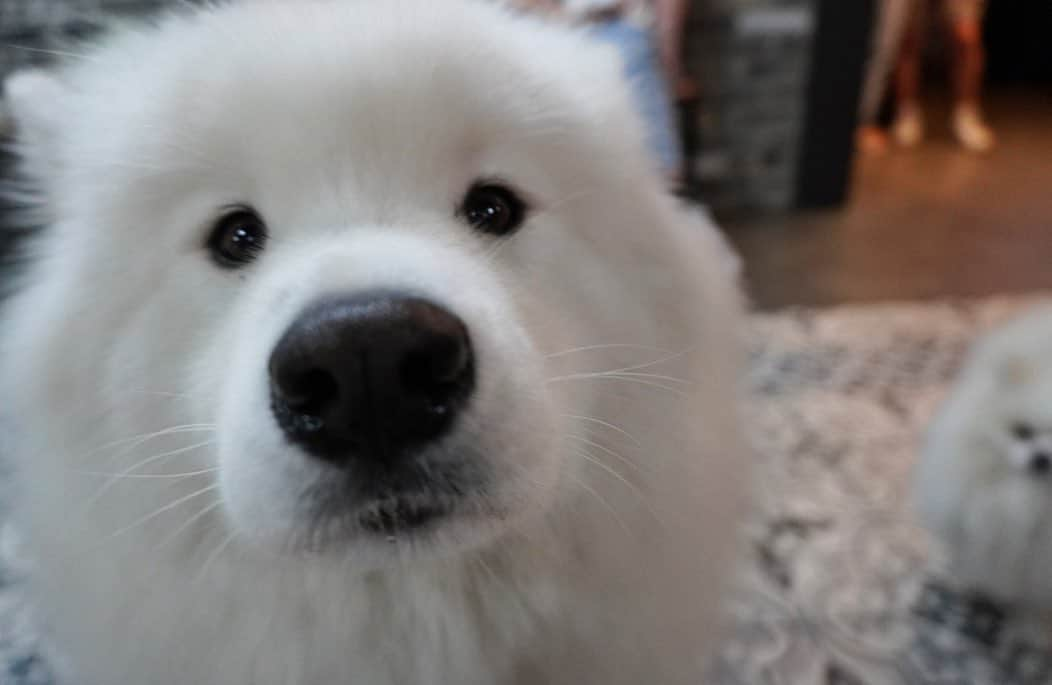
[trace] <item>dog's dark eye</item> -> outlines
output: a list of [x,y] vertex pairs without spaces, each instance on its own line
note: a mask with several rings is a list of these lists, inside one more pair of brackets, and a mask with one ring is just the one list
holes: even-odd
[[480,231],[499,236],[508,235],[517,229],[525,219],[527,208],[525,203],[510,189],[497,183],[477,183],[469,189],[460,207],[459,213],[471,226]]
[[1019,422],[1012,425],[1011,430],[1012,434],[1017,440],[1024,441],[1029,441],[1034,438],[1035,430],[1028,424]]
[[255,211],[246,207],[238,207],[229,211],[218,220],[209,238],[208,245],[214,259],[219,265],[229,268],[235,268],[246,264],[255,259],[264,247],[267,239],[267,230],[263,221]]

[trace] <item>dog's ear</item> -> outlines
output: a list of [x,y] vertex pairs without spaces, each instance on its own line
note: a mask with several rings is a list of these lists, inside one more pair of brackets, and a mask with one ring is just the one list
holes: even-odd
[[68,124],[69,110],[69,90],[57,76],[42,70],[25,70],[16,72],[4,80],[2,93],[4,102],[10,114],[15,140],[15,148],[22,160],[25,171],[33,182],[46,185],[59,168],[59,144],[64,126]]

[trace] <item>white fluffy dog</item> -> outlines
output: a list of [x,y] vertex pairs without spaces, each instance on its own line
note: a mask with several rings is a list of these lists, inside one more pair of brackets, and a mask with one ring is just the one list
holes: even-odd
[[998,600],[1045,612],[1052,610],[1052,430],[1052,309],[1043,306],[997,329],[976,345],[950,394],[931,426],[917,472],[915,498],[922,519],[948,551],[949,573],[966,589],[979,592]]
[[7,85],[28,173],[41,183],[48,228],[33,247],[34,266],[2,322],[3,410],[13,428],[20,518],[37,560],[36,595],[78,682],[88,685],[291,685],[696,684],[716,624],[748,482],[737,404],[741,316],[726,249],[712,226],[677,205],[652,167],[614,54],[571,32],[465,0],[256,1],[193,10],[114,38],[54,76],[28,72]]

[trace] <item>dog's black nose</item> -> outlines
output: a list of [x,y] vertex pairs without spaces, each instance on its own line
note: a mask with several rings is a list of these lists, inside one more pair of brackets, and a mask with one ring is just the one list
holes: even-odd
[[473,391],[475,371],[471,344],[466,325],[451,312],[427,300],[386,292],[376,292],[323,300],[309,307],[294,321],[273,350],[269,363],[273,414],[289,440],[315,456],[334,463],[347,463],[351,460],[393,461],[444,434]]
[[1032,455],[1029,465],[1031,473],[1040,476],[1048,475],[1052,468],[1052,455],[1043,452],[1039,452]]

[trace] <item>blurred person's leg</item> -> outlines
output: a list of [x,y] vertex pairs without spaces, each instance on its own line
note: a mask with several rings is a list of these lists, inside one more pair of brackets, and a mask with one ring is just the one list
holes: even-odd
[[877,122],[881,103],[887,90],[890,78],[899,56],[903,38],[908,27],[914,2],[910,0],[879,0],[873,34],[872,48],[860,102],[858,146],[866,153],[882,153],[887,147],[887,137]]
[[994,134],[984,120],[981,105],[981,93],[985,62],[985,54],[982,32],[982,23],[985,7],[985,0],[945,0],[947,15],[951,30],[953,43],[953,80],[955,101],[952,118],[953,130],[961,145],[972,151],[983,152],[990,150],[995,144]]
[[896,117],[893,126],[893,132],[896,142],[905,146],[914,146],[922,140],[924,135],[923,112],[920,103],[921,75],[927,12],[926,0],[912,0],[911,6],[895,72]]
[[683,42],[689,5],[688,0],[652,0],[656,36],[662,64],[665,70],[667,82],[672,86],[676,99],[682,101],[695,99],[698,95],[698,85],[685,68],[683,62]]
[[595,22],[588,27],[597,39],[615,45],[621,53],[626,75],[645,125],[648,145],[654,154],[659,167],[673,184],[678,184],[682,177],[683,158],[670,88],[667,82],[658,49],[648,27],[619,17]]
[[[625,74],[645,126],[646,140],[656,159],[656,164],[673,185],[680,185],[683,175],[683,155],[670,83],[677,83],[686,90],[690,85],[677,81],[684,73],[681,60],[682,36],[687,8],[686,0],[653,0],[653,12],[647,13],[647,0],[576,0],[571,3],[554,0],[511,0],[512,4],[523,9],[545,11],[585,26],[594,37],[615,47],[621,55]],[[651,15],[654,19],[654,32],[643,18]]]

